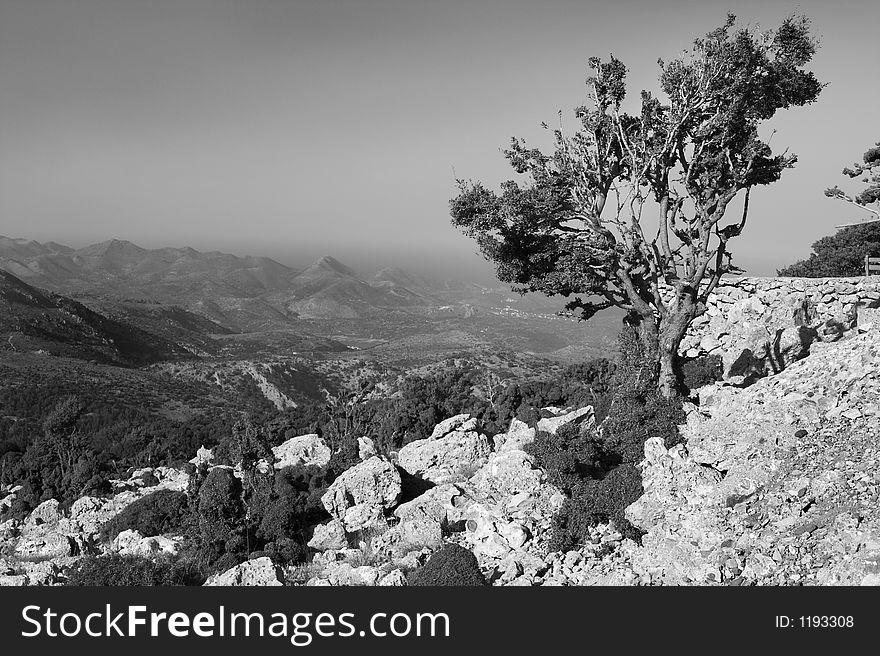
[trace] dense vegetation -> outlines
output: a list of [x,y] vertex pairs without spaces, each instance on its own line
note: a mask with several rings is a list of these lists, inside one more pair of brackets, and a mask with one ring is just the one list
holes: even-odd
[[[70,396],[68,388],[25,385],[2,389],[5,406],[25,419],[1,425],[0,441],[3,482],[23,484],[11,513],[20,517],[43,500],[55,497],[67,505],[83,494],[107,495],[111,478],[127,479],[134,467],[183,464],[203,445],[213,448],[215,468],[186,464],[191,480],[186,493],[163,490],[141,497],[102,528],[107,541],[129,528],[147,536],[170,534],[183,536],[178,557],[153,564],[138,558],[103,557],[84,560],[72,580],[100,584],[107,580],[172,583],[197,581],[256,556],[268,555],[278,564],[298,564],[308,559],[307,543],[315,526],[329,518],[319,499],[336,477],[359,461],[357,437],[370,435],[381,453],[389,454],[409,442],[428,436],[438,422],[460,412],[475,415],[489,435],[506,431],[514,417],[534,425],[540,417],[540,408],[594,406],[602,431],[565,426],[555,435],[541,432],[529,450],[569,498],[555,519],[553,547],[566,550],[587,539],[589,526],[612,520],[623,534],[638,539],[638,532],[623,518],[623,509],[642,493],[638,464],[646,438],[662,434],[668,447],[677,442],[682,413],[678,400],[661,398],[646,372],[640,342],[631,327],[622,333],[618,362],[601,359],[567,367],[549,380],[500,380],[468,360],[449,360],[419,374],[403,378],[382,398],[374,381],[365,382],[360,392],[283,411],[238,399],[257,411],[243,415],[241,407],[208,409],[171,418],[160,404],[110,404],[95,396]],[[320,433],[333,453],[327,466],[275,468],[272,447],[307,431]],[[413,576],[415,581],[440,581],[468,575],[460,553],[446,554]],[[718,378],[718,358],[685,363],[682,391]],[[454,575],[447,560],[462,571]],[[241,477],[232,474],[232,467],[240,468]]]
[[865,256],[880,257],[880,222],[874,222],[840,228],[834,235],[824,236],[812,244],[812,252],[808,258],[777,270],[778,276],[815,278],[820,277],[851,277],[865,275]]
[[662,436],[667,449],[681,441],[677,426],[685,420],[679,397],[667,398],[660,396],[652,382],[650,363],[646,362],[642,346],[633,329],[623,329],[620,338],[620,355],[614,379],[611,411],[598,432],[569,425],[559,430],[556,435],[540,432],[533,443],[525,447],[548,472],[549,480],[568,495],[564,506],[555,517],[551,545],[554,550],[569,550],[589,539],[589,528],[611,520],[624,536],[640,541],[641,534],[624,516],[625,508],[640,497],[643,491],[638,464],[644,457],[644,443],[649,437]]
[[484,586],[488,584],[479,567],[478,561],[472,552],[456,544],[448,544],[430,556],[425,565],[411,572],[407,581],[409,586]]

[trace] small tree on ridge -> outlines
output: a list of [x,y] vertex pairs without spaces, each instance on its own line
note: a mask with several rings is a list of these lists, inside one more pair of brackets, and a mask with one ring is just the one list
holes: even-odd
[[[767,33],[735,26],[735,17],[729,16],[725,24],[698,40],[683,57],[660,65],[660,83],[665,103],[643,90],[640,112],[633,116],[622,111],[626,90],[626,67],[612,55],[608,61],[588,60],[594,74],[587,81],[589,104],[576,110],[577,130],[554,129],[554,151],[550,156],[514,137],[505,156],[526,182],[506,181],[498,194],[478,182],[459,180],[459,194],[450,201],[453,224],[477,241],[484,256],[495,263],[498,277],[521,292],[533,291],[570,298],[565,308],[586,320],[602,309],[618,307],[627,311],[627,321],[637,327],[652,377],[662,395],[669,397],[676,393],[678,347],[693,319],[704,312],[706,299],[724,274],[734,270],[727,243],[745,229],[750,188],[778,181],[783,170],[794,165],[796,157],[786,152],[775,156],[758,134],[758,127],[781,109],[813,103],[823,87],[811,72],[803,70],[818,48],[805,17],[792,17]],[[728,206],[741,191],[744,197],[744,212],[730,223],[723,223]],[[652,230],[646,217],[653,211],[658,226]]]

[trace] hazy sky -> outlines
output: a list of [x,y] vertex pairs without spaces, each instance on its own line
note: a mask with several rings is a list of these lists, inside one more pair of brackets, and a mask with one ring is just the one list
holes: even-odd
[[539,124],[583,102],[587,57],[613,53],[630,67],[631,94],[656,85],[657,58],[671,59],[695,38],[721,23],[728,10],[761,27],[772,27],[794,10],[808,14],[823,42],[812,69],[829,84],[816,105],[782,113],[774,122],[773,148],[791,147],[801,162],[777,184],[753,193],[750,225],[733,249],[752,274],[765,274],[808,253],[811,242],[859,214],[823,196],[823,188],[845,180],[839,171],[880,138],[880,38],[880,1],[704,1],[326,0],[0,0],[0,235],[84,245],[116,236],[150,247],[170,245],[269,255],[295,265],[328,252],[365,271],[389,262],[436,274],[445,268],[462,276],[489,271],[472,244],[449,225],[448,200],[455,192],[454,175],[495,183],[512,176],[500,152],[512,135],[523,135],[535,145],[548,144]]

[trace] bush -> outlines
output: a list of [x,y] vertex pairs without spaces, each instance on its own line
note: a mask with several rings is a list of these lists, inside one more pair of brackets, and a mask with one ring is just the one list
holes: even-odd
[[550,548],[555,551],[567,551],[585,543],[589,536],[589,528],[601,523],[612,522],[617,530],[624,536],[640,542],[642,533],[625,518],[624,510],[644,493],[640,473],[636,466],[626,463],[612,469],[603,478],[582,480],[562,508],[554,517]]
[[194,565],[186,562],[154,561],[140,556],[110,554],[98,556],[88,556],[81,559],[70,569],[66,586],[137,586],[202,585],[205,579]]
[[184,492],[165,490],[161,490],[147,495],[131,503],[112,519],[105,523],[101,530],[111,541],[120,533],[126,530],[136,530],[146,537],[156,536],[178,530],[184,522],[189,512],[187,498]]
[[864,275],[864,259],[866,255],[874,257],[880,256],[880,223],[875,222],[844,227],[832,235],[823,237],[812,244],[813,251],[808,258],[778,270],[776,275],[788,277],[851,277]]
[[472,552],[456,544],[447,544],[431,556],[424,566],[410,573],[408,577],[408,584],[412,586],[482,586],[489,585],[479,567],[478,561]]
[[242,483],[227,469],[219,467],[210,470],[198,491],[198,525],[202,554],[210,563],[227,553],[237,554],[246,552],[245,528],[244,524],[245,510],[241,500],[242,494]]
[[669,448],[682,441],[677,425],[684,423],[685,417],[680,400],[662,398],[653,391],[639,393],[623,392],[614,400],[611,413],[601,427],[603,446],[606,452],[614,454],[618,464],[638,464],[644,457],[644,443],[649,438],[659,436],[663,438],[665,447]]
[[525,451],[536,458],[541,467],[547,471],[549,482],[570,495],[576,486],[583,480],[587,478],[601,477],[606,469],[604,465],[608,458],[595,434],[581,431],[580,427],[570,424],[562,427],[554,434],[542,431],[537,434],[535,440],[525,447]]
[[682,366],[682,378],[681,382],[682,386],[687,393],[691,391],[718,381],[722,379],[723,373],[723,362],[721,356],[714,354],[710,354],[685,361]]
[[[551,545],[554,550],[567,550],[583,542],[589,535],[588,529],[600,523],[612,522],[624,536],[639,541],[642,534],[625,519],[624,509],[640,497],[643,491],[638,464],[644,459],[644,444],[648,438],[661,436],[667,449],[682,441],[677,427],[686,419],[679,399],[664,399],[658,395],[635,329],[629,325],[620,333],[620,354],[613,383],[614,395],[609,414],[600,427],[600,435],[585,432],[574,426],[564,426],[554,435],[541,432],[527,449],[547,472],[550,481],[570,496],[555,517]],[[700,363],[697,373],[709,370],[707,363]]]
[[306,544],[311,535],[313,526],[330,518],[319,499],[326,490],[326,479],[323,471],[319,467],[285,467],[272,475],[259,477],[252,495],[248,502],[252,524],[248,528],[253,537],[250,547],[265,550],[277,562],[292,562],[297,563],[305,561],[308,553]]

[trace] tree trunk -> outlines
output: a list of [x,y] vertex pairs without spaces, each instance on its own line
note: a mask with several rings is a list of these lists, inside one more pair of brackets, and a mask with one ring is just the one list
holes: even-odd
[[692,319],[692,304],[679,302],[679,307],[668,315],[660,328],[658,344],[659,350],[659,368],[658,391],[664,398],[673,398],[679,394],[678,350]]

